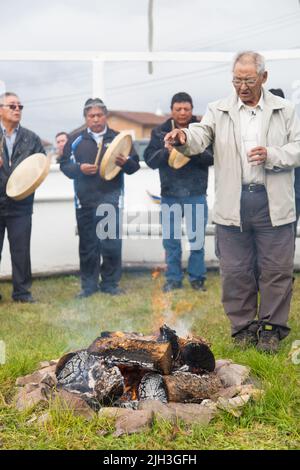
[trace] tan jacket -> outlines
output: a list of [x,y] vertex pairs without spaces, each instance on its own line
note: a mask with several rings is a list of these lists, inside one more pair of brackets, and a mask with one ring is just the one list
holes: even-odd
[[[240,226],[240,202],[242,181],[240,124],[237,94],[210,104],[201,122],[192,124],[185,131],[187,138],[186,145],[178,148],[187,155],[199,154],[204,151],[207,146],[212,143],[214,150],[215,184],[215,201],[213,219],[217,224]],[[263,90],[264,95],[263,122],[260,145],[266,147],[268,156],[264,166],[265,170],[265,184],[268,196],[271,221],[273,226],[279,226],[295,221],[294,171],[294,167],[300,166],[300,122],[295,112],[294,106],[290,102]]]

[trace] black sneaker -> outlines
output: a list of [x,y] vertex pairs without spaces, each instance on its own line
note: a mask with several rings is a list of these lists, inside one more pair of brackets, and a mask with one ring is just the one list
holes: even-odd
[[205,280],[195,280],[190,282],[191,286],[194,290],[198,290],[201,291],[206,292],[207,288],[206,290],[204,283],[205,285]]
[[180,289],[183,287],[181,281],[167,281],[164,285],[162,290],[164,291],[162,292],[169,292],[173,290]]
[[246,348],[253,346],[257,346],[256,345],[258,341],[257,334],[249,329],[243,329],[235,335],[234,334],[233,340],[235,345],[243,349]]
[[271,325],[263,325],[260,329],[258,333],[259,337],[257,345],[257,349],[258,351],[267,353],[271,354],[275,354],[278,352],[279,348],[279,342],[280,340],[278,331]]
[[2,294],[0,292],[0,302],[2,299]]

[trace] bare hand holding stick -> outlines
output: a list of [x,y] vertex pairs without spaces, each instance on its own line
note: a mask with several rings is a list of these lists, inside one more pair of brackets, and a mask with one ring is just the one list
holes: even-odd
[[173,146],[184,145],[186,142],[186,136],[185,132],[180,129],[175,129],[168,133],[167,133],[164,139],[166,148],[169,148],[169,146]]

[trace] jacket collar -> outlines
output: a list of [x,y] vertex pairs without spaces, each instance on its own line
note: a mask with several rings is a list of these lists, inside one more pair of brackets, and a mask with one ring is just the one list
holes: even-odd
[[[107,140],[108,139],[113,138],[116,136],[116,132],[112,130],[112,129],[107,126],[107,128],[106,132],[103,136],[103,140]],[[84,139],[94,140],[91,134],[89,133],[87,128],[85,128],[82,135]]]
[[[264,105],[269,108],[273,110],[284,109],[287,105],[287,101],[280,97],[274,95],[268,91],[262,88],[263,95]],[[218,102],[217,107],[220,111],[228,112],[234,107],[238,107],[238,97],[236,93],[235,93],[223,99]]]
[[[269,126],[270,121],[273,111],[283,109],[288,106],[288,102],[284,99],[280,97],[274,95],[262,87],[264,105],[262,113],[262,130],[260,140],[260,145],[265,146],[267,145],[267,133]],[[234,135],[237,147],[241,154],[241,143],[240,120],[238,102],[238,97],[236,93],[224,99],[220,100],[217,104],[217,109],[224,112],[228,112],[234,124]]]

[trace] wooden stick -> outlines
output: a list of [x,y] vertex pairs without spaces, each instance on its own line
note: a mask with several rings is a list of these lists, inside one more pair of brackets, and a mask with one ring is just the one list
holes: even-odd
[[100,156],[103,144],[103,140],[102,138],[98,145],[98,150],[94,164],[94,165],[98,166],[100,158]]

